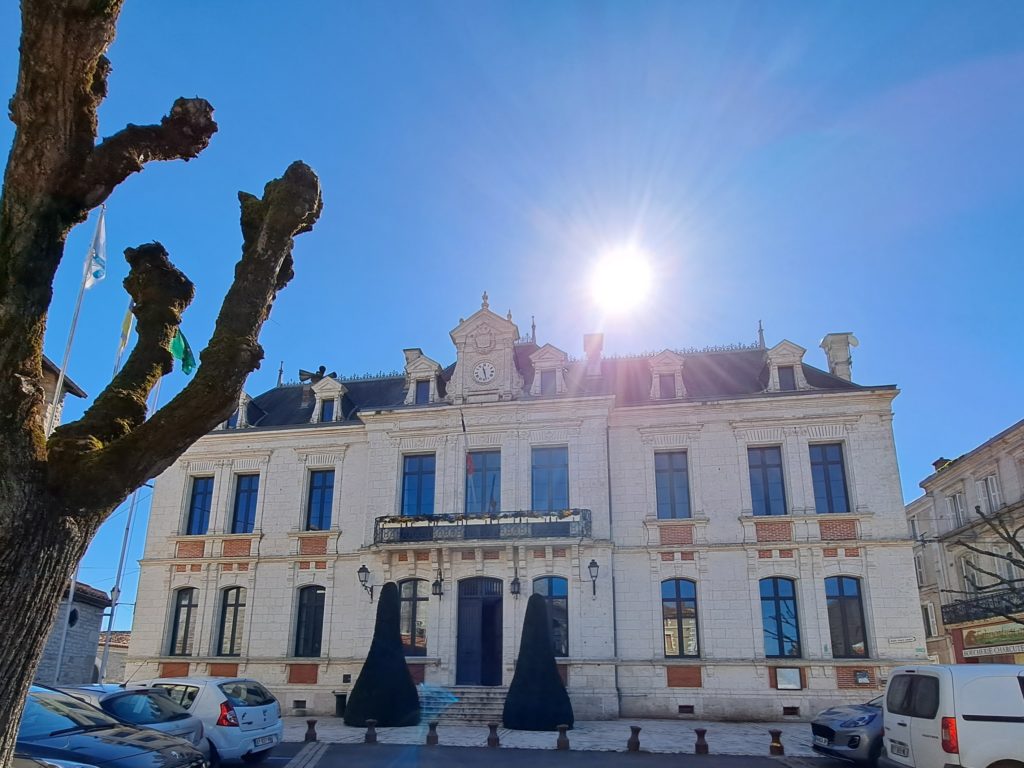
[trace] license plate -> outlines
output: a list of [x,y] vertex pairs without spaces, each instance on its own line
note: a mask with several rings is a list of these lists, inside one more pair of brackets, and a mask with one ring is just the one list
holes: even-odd
[[814,744],[821,746],[828,746],[830,742],[828,738],[823,736],[815,735],[814,738]]
[[275,737],[272,735],[254,739],[254,746],[260,746],[269,744],[273,744],[275,741]]
[[895,756],[904,758],[909,757],[909,747],[892,742],[890,744],[890,752]]

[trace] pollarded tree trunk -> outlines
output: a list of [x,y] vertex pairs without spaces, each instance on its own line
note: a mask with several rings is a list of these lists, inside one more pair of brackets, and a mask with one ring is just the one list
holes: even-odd
[[97,144],[97,109],[105,95],[110,65],[104,55],[114,36],[122,0],[22,0],[22,28],[18,80],[9,111],[16,128],[0,197],[0,682],[0,768],[9,766],[23,703],[68,579],[98,527],[130,492],[171,465],[190,445],[232,413],[246,377],[263,359],[257,336],[279,290],[291,279],[293,237],[312,228],[322,207],[318,177],[304,163],[293,163],[282,177],[266,184],[262,198],[240,192],[243,252],[199,368],[189,385],[147,421],[145,404],[152,387],[173,368],[169,344],[195,291],[190,281],[175,268],[158,242],[125,251],[130,270],[124,286],[135,301],[138,340],[126,363],[81,419],[45,435],[41,359],[43,338],[54,276],[63,255],[66,236],[126,178],[152,160],[192,159],[205,148],[216,129],[212,108],[204,99],[178,99],[159,124],[127,127]]

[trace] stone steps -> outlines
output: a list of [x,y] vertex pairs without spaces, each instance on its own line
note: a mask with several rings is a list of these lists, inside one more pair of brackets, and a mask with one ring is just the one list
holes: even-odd
[[[421,722],[425,723],[436,720],[443,724],[486,724],[492,722],[501,723],[505,698],[508,691],[507,687],[489,686],[479,687],[460,686],[452,688],[427,690],[420,690],[421,712]],[[456,698],[455,702],[450,701],[452,696]]]

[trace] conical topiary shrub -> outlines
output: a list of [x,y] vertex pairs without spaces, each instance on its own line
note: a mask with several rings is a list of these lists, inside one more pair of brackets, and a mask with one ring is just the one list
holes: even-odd
[[396,727],[416,725],[420,720],[419,698],[405,661],[400,634],[400,610],[399,593],[396,584],[389,582],[384,585],[379,595],[374,633],[368,655],[347,703],[344,719],[345,725],[365,727],[367,719],[376,719],[378,727]]
[[573,727],[574,717],[571,702],[557,669],[552,643],[547,607],[544,598],[538,594],[532,594],[528,602],[524,622],[519,654],[514,676],[504,704],[503,723],[506,728],[522,730],[553,731],[561,724]]

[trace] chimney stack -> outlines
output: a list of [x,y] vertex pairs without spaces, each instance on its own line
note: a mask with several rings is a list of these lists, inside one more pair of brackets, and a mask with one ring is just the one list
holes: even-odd
[[603,347],[603,334],[600,333],[584,334],[584,350],[586,358],[586,376],[601,376],[601,363]]
[[825,351],[828,362],[829,373],[847,381],[851,381],[852,369],[852,361],[850,348],[858,346],[858,341],[852,333],[848,332],[827,334],[822,340],[819,346]]
[[932,463],[935,472],[938,472],[952,461],[944,457],[940,457]]

